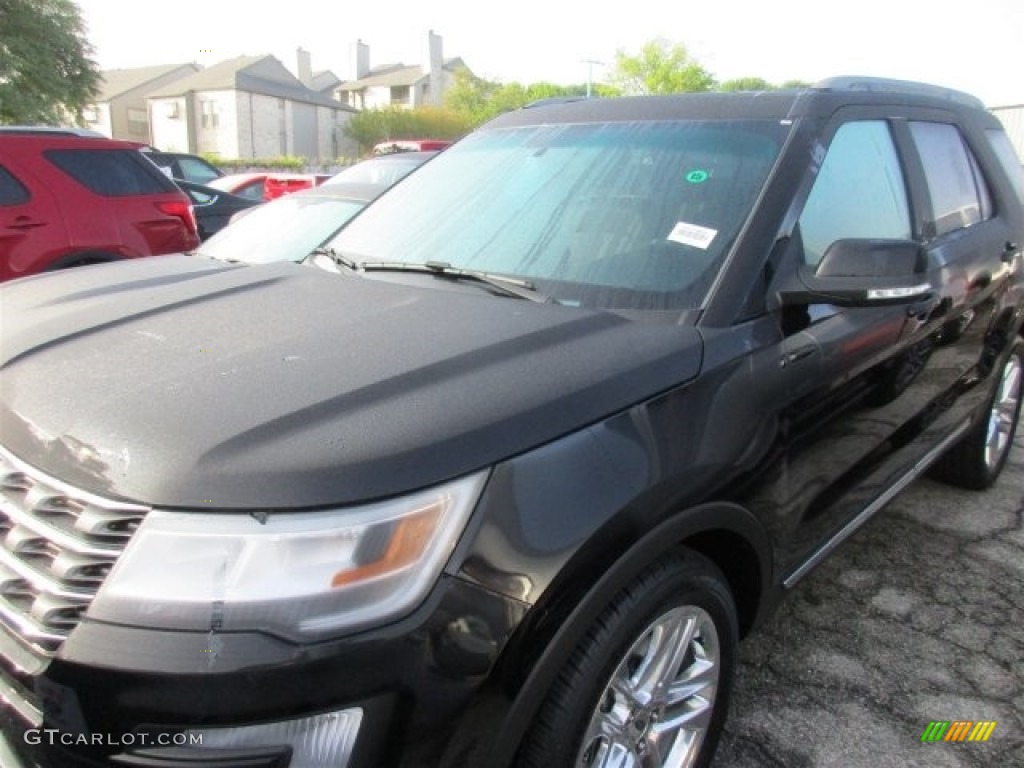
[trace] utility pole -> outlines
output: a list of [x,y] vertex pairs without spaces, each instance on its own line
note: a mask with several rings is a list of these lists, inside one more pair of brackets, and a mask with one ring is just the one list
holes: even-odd
[[593,69],[594,65],[606,66],[604,62],[597,60],[589,59],[585,59],[580,62],[588,65],[587,71],[586,98],[590,100],[592,93]]

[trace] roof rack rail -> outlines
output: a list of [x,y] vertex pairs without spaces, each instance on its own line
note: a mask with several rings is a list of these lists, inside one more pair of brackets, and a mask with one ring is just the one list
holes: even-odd
[[877,92],[907,93],[928,96],[972,107],[984,108],[983,102],[972,94],[940,86],[920,82],[874,77],[843,76],[824,79],[814,84],[813,89],[840,91],[838,90],[857,90]]
[[92,129],[72,127],[38,126],[24,125],[11,125],[7,126],[0,126],[0,133],[9,134],[74,136],[92,138],[108,138],[103,134]]
[[564,96],[562,97],[552,97],[540,99],[528,103],[521,108],[525,109],[529,109],[537,107],[569,103],[588,100],[585,96]]

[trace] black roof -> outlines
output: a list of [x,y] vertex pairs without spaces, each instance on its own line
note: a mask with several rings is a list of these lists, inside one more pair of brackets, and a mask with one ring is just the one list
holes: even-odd
[[879,78],[843,77],[824,80],[809,88],[788,90],[725,92],[710,92],[597,99],[559,99],[545,100],[501,116],[488,123],[488,128],[549,123],[695,119],[780,119],[829,115],[840,107],[854,105],[915,105],[923,107],[984,113],[982,102],[969,94],[928,84]]

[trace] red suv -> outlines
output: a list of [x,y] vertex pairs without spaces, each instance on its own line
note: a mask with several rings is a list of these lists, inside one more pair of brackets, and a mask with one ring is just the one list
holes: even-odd
[[195,218],[188,197],[130,143],[47,130],[0,130],[0,281],[43,271],[90,263],[191,250],[199,245]]

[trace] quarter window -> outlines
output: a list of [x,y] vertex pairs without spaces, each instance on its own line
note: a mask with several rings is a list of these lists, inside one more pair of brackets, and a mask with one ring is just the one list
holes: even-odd
[[0,205],[7,206],[25,203],[29,198],[29,194],[26,188],[11,173],[0,165]]
[[849,238],[911,239],[910,215],[904,178],[888,126],[884,121],[861,121],[844,124],[835,134],[815,181],[799,221],[804,248],[804,257],[807,264],[817,265],[833,241]]
[[985,131],[990,143],[1012,184],[1021,203],[1024,204],[1024,165],[1016,153],[1007,135],[1003,130],[989,129]]
[[910,130],[922,162],[928,186],[936,237],[976,224],[991,215],[991,199],[977,164],[967,148],[957,128],[949,124],[924,122],[910,122]]
[[151,163],[134,150],[107,149],[68,150],[47,150],[44,155],[61,170],[95,193],[106,196],[122,196],[165,193],[177,189],[152,167]]

